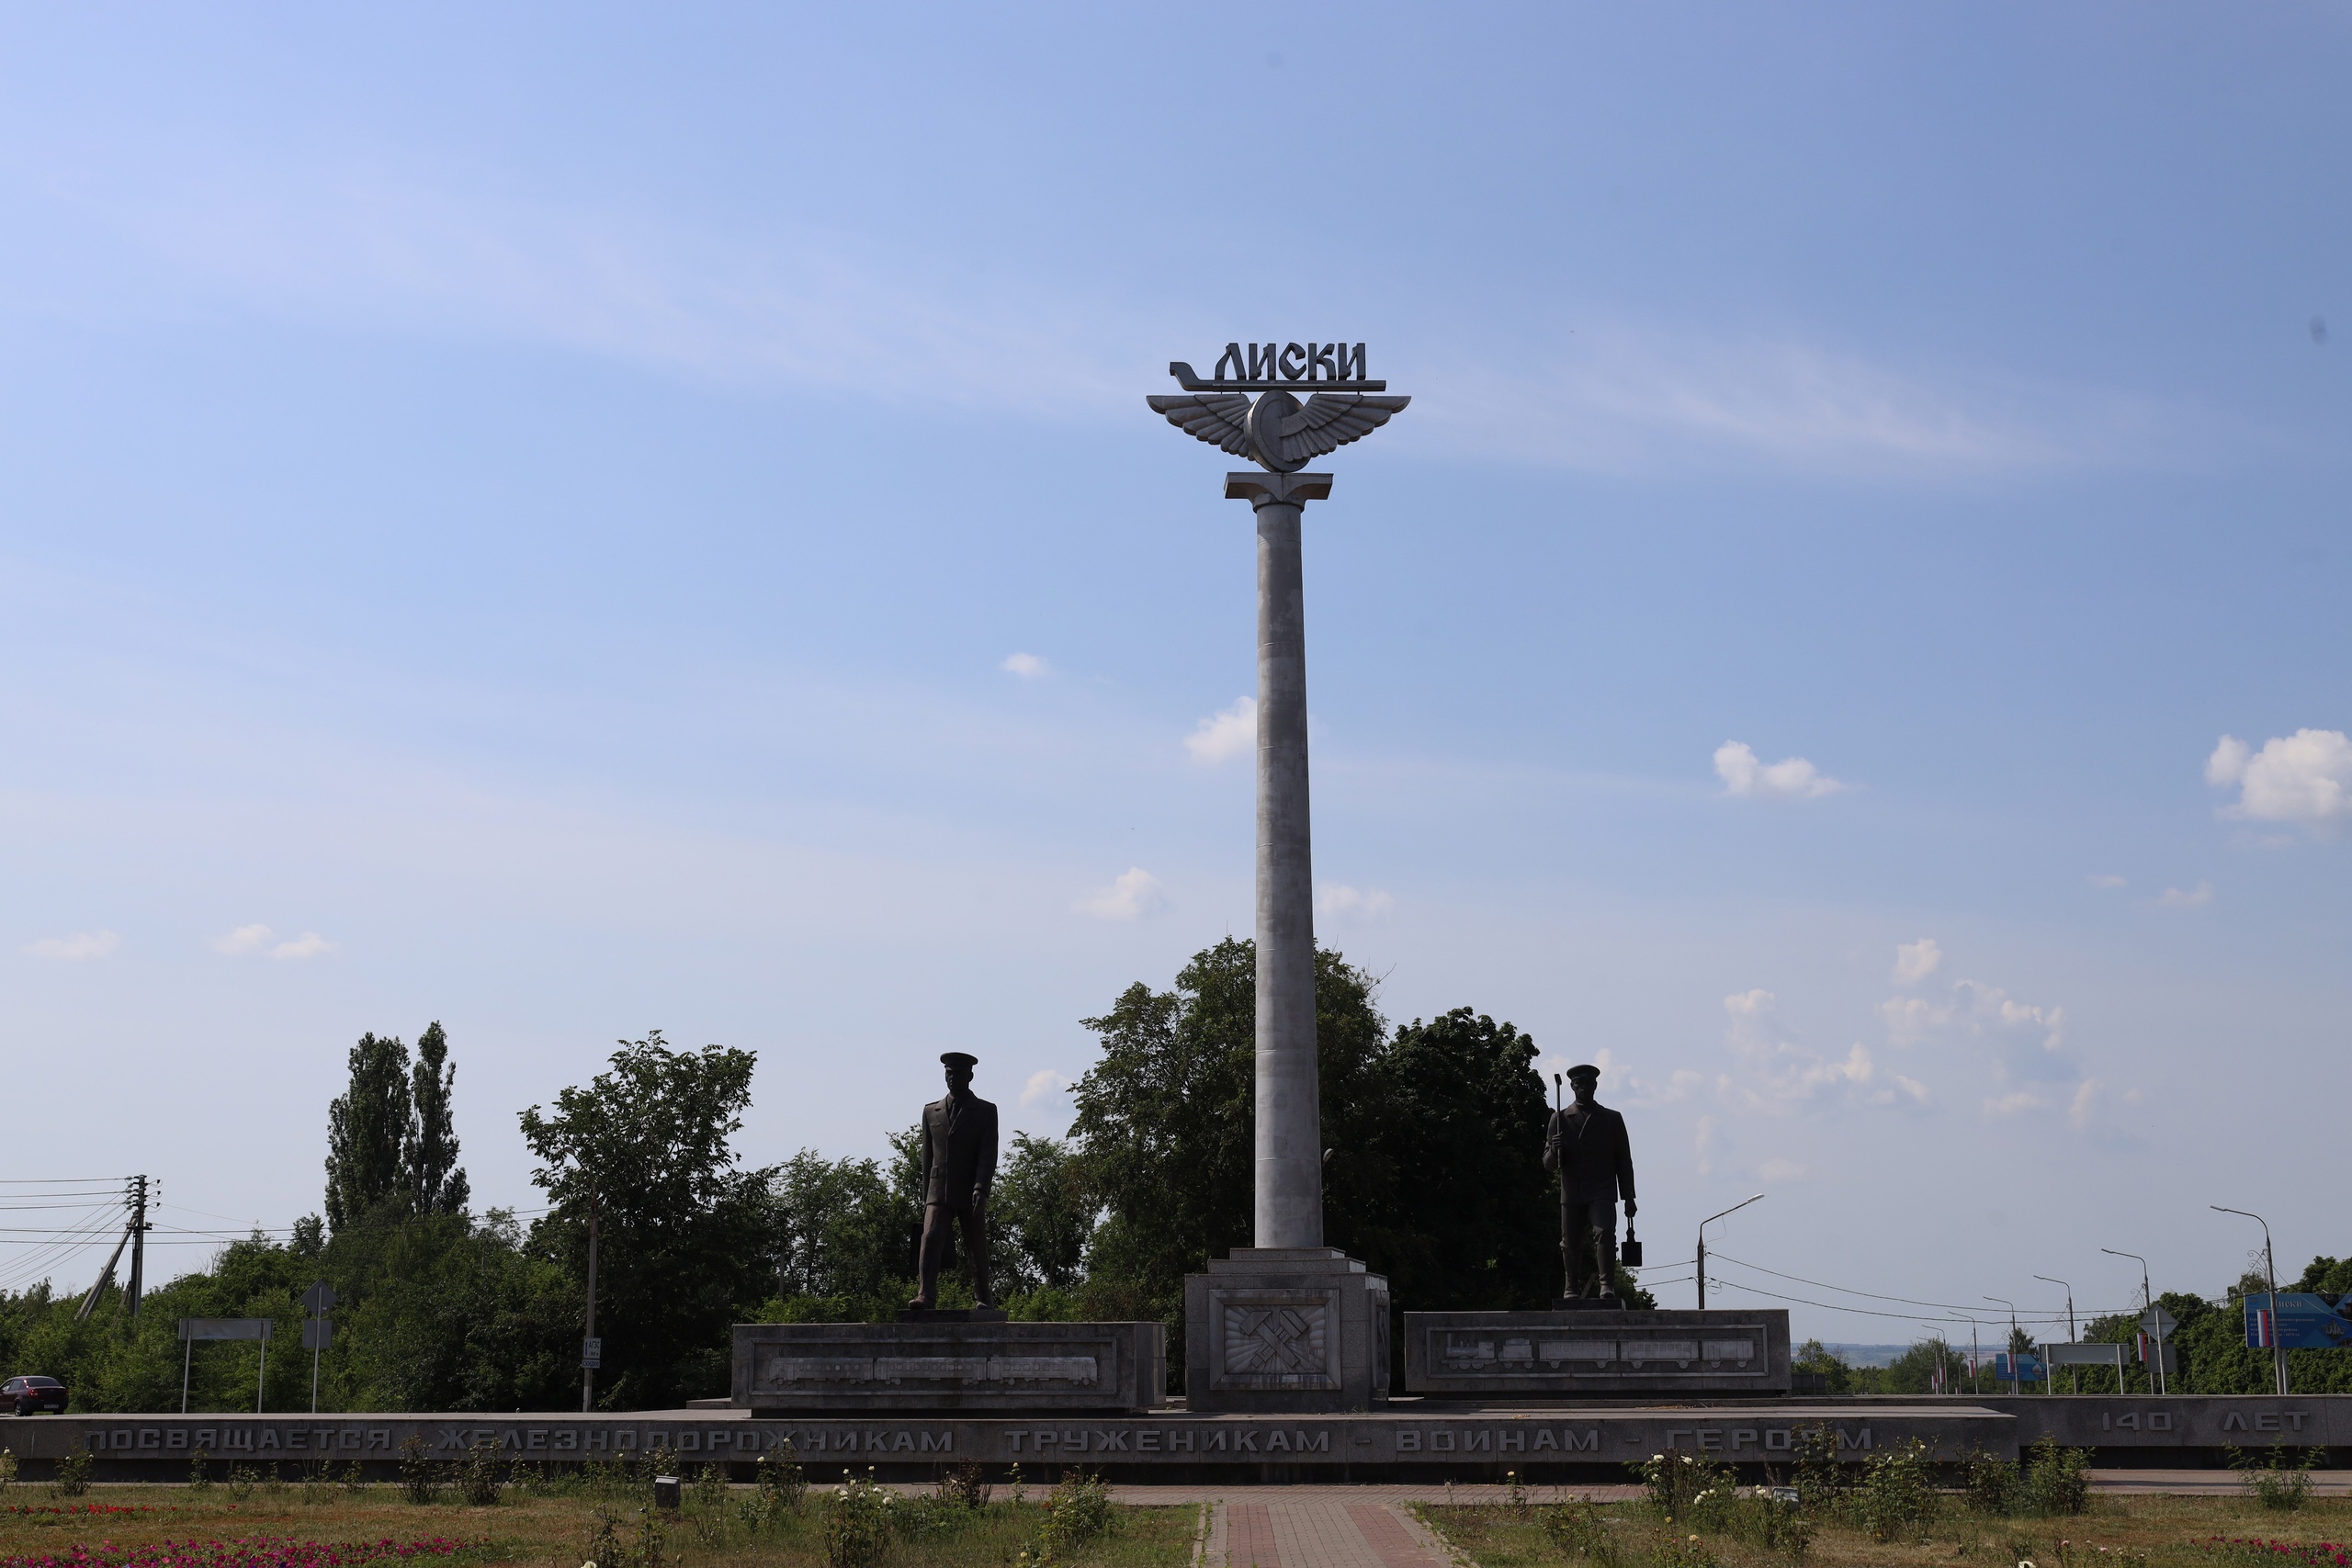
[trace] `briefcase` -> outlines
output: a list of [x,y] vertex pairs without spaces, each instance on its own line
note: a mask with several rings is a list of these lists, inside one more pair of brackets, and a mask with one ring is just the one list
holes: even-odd
[[1624,1267],[1637,1269],[1643,1266],[1644,1258],[1643,1247],[1629,1222],[1626,1235],[1620,1249],[1620,1260]]

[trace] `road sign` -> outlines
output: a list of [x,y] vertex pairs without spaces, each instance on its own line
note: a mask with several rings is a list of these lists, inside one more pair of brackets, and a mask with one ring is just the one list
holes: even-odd
[[322,1280],[313,1284],[300,1298],[301,1304],[311,1314],[322,1315],[337,1304],[339,1298],[331,1286]]
[[585,1369],[601,1370],[601,1337],[583,1338],[582,1364]]
[[179,1324],[178,1337],[185,1341],[242,1339],[266,1340],[274,1337],[275,1321],[267,1318],[181,1318]]
[[302,1347],[315,1350],[323,1350],[330,1344],[334,1325],[332,1320],[322,1317],[307,1318],[303,1326]]
[[2141,1316],[2140,1323],[2143,1331],[2159,1340],[2167,1338],[2177,1325],[2177,1320],[2161,1306],[2153,1305]]

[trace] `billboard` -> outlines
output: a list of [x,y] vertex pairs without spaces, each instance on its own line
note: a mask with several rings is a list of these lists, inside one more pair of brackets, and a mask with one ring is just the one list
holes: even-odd
[[2352,1347],[2352,1294],[2281,1292],[2274,1299],[2268,1292],[2250,1292],[2245,1299],[2245,1342],[2249,1348],[2322,1348]]
[[1989,1366],[1993,1375],[2002,1380],[2024,1382],[2043,1381],[2045,1374],[2042,1359],[2039,1355],[1999,1352],[1990,1358]]

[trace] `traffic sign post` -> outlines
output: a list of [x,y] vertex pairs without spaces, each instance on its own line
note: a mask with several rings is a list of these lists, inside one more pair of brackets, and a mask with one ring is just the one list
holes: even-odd
[[313,1350],[313,1372],[311,1394],[311,1413],[316,1415],[318,1407],[318,1391],[321,1353],[332,1338],[332,1324],[325,1315],[339,1301],[338,1295],[327,1282],[321,1280],[313,1284],[300,1298],[300,1303],[311,1315],[304,1325],[303,1346]]
[[2165,1393],[2167,1364],[2165,1342],[2169,1334],[2177,1326],[2177,1320],[2161,1306],[2151,1303],[2140,1319],[2141,1330],[2154,1340],[2155,1352],[2153,1358],[2143,1356],[2155,1380],[2155,1392],[2160,1395]]
[[582,1362],[583,1368],[591,1371],[601,1370],[601,1337],[583,1337]]

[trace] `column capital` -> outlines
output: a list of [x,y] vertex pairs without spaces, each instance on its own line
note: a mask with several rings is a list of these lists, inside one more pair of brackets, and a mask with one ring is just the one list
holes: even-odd
[[1282,473],[1255,470],[1229,472],[1226,481],[1225,498],[1250,500],[1254,509],[1274,504],[1297,505],[1305,502],[1329,499],[1333,479],[1329,473]]

